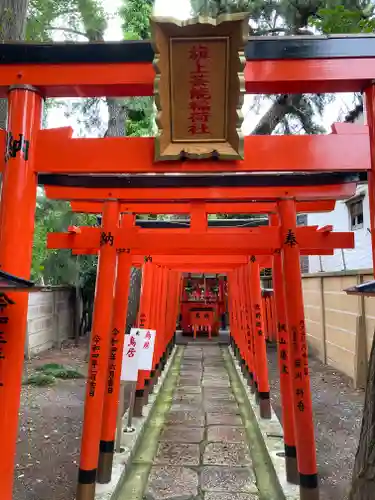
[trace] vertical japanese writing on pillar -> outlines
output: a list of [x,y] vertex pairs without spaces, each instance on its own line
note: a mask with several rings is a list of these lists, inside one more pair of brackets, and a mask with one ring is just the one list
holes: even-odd
[[111,343],[110,355],[109,364],[109,371],[107,389],[108,394],[112,394],[113,392],[115,373],[117,366],[117,358],[118,344],[119,340],[118,339],[119,331],[116,327],[112,330]]
[[301,320],[298,327],[293,327],[293,343],[295,343],[296,349],[296,356],[294,360],[295,374],[295,392],[297,409],[301,412],[304,412],[305,408],[305,400],[304,402],[305,391],[308,374],[308,367],[307,352],[306,339],[305,324],[304,320]]
[[261,318],[261,308],[259,304],[255,304],[254,308],[255,310],[255,325],[258,336],[262,336],[263,334]]
[[190,85],[189,108],[190,113],[189,118],[189,124],[188,131],[191,136],[210,134],[209,121],[211,114],[211,100],[209,70],[208,66],[210,58],[208,45],[200,43],[192,47],[189,53],[189,57],[194,63],[193,69],[190,72]]
[[[8,307],[15,303],[4,293],[0,293],[0,367],[4,363],[6,358],[5,351],[5,346],[7,343],[6,328],[5,328],[9,321],[9,316],[8,318],[7,311]],[[0,369],[0,387],[4,387],[4,381],[2,378],[3,371],[4,370]]]
[[89,397],[95,397],[96,387],[97,383],[96,382],[97,375],[99,363],[100,354],[101,346],[101,338],[99,335],[95,335],[92,340],[91,350],[90,357],[90,384]]
[[288,364],[288,356],[286,336],[287,332],[285,324],[279,322],[278,325],[279,347],[279,354],[281,370],[281,374],[284,375],[289,375]]

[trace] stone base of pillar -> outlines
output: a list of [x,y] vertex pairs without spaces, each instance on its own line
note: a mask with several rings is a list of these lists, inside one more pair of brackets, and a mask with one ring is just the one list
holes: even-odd
[[255,381],[253,387],[253,391],[252,391],[255,396],[256,402],[258,404],[259,404],[259,400],[258,385],[257,381]]
[[112,475],[113,455],[114,455],[113,451],[111,452],[104,452],[100,451],[99,457],[97,477],[97,482],[101,484],[106,484],[110,483]]
[[149,396],[150,381],[149,379],[145,379],[144,384],[143,405],[147,405],[148,404]]
[[156,371],[152,370],[150,376],[149,387],[148,394],[151,395],[153,393],[155,384],[156,384],[155,376],[155,372]]
[[79,483],[77,487],[76,498],[76,500],[94,500],[95,496],[95,488],[96,484],[95,483],[91,484],[85,484]]
[[287,481],[290,483],[298,485],[299,483],[299,474],[298,472],[297,457],[285,456],[285,460],[286,472]]
[[141,417],[143,416],[142,409],[143,411],[144,401],[144,390],[137,390],[135,396],[134,408],[134,412],[133,413],[134,417]]
[[271,419],[271,406],[270,402],[269,395],[266,398],[262,393],[258,393],[259,399],[260,417],[266,419]]
[[301,486],[300,487],[300,500],[319,500],[319,489],[318,487],[314,488],[308,488]]

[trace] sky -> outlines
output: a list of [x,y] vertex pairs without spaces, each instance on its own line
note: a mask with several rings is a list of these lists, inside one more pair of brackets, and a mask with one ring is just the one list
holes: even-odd
[[[332,123],[338,120],[340,114],[344,116],[352,107],[352,94],[337,94],[334,102],[326,106],[322,119],[320,120],[322,125],[329,131]],[[116,14],[121,5],[121,0],[102,0],[103,6],[109,17],[108,22],[108,27],[105,34],[106,41],[115,41],[124,39],[121,26],[121,18]],[[189,17],[190,7],[190,0],[156,0],[154,6],[154,15],[174,17],[184,19]],[[257,113],[251,110],[251,106],[253,101],[253,96],[246,94],[243,108],[244,120],[242,128],[244,134],[249,135],[258,122],[262,115],[266,112],[270,105],[266,100]],[[77,120],[72,117],[65,117],[66,108],[60,107],[50,111],[48,118],[48,127],[56,127],[71,126],[74,130],[77,136],[79,127]],[[106,107],[103,103],[102,111],[103,121],[108,121],[108,116]],[[61,31],[56,31],[55,40],[64,41],[64,35]],[[96,130],[87,136],[95,137],[98,134]],[[73,99],[65,100],[68,104],[73,102]]]

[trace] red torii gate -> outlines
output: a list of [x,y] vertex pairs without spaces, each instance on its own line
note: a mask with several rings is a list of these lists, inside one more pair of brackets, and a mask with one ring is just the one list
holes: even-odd
[[[1,50],[0,93],[2,97],[9,95],[8,104],[7,146],[0,158],[4,158],[0,221],[0,264],[6,271],[28,278],[30,271],[32,239],[37,177],[38,172],[66,173],[72,167],[71,173],[127,172],[222,171],[222,164],[213,162],[191,162],[151,165],[149,139],[123,139],[83,140],[69,139],[69,130],[40,130],[41,106],[42,97],[152,95],[154,74],[152,66],[153,52],[145,45],[125,43],[112,45],[116,56],[108,60],[108,54],[113,52],[107,46],[81,44],[73,49],[67,46],[61,51],[61,46],[28,46],[28,57],[26,65],[22,55],[23,45],[2,44]],[[231,171],[280,170],[295,171],[369,171],[369,188],[373,249],[375,257],[375,195],[373,171],[375,167],[375,92],[374,88],[375,52],[371,38],[357,38],[316,40],[304,39],[303,49],[308,55],[299,52],[298,38],[282,40],[261,39],[265,49],[258,46],[259,40],[252,40],[246,52],[247,60],[245,74],[247,92],[264,92],[268,93],[358,91],[366,90],[370,134],[334,134],[330,136],[270,137],[251,138],[245,142],[245,153],[252,161],[226,162],[226,167]],[[0,410],[1,435],[4,452],[0,466],[0,487],[4,500],[10,500],[12,496],[14,458],[23,356],[22,347],[26,329],[27,295],[19,294],[15,305],[8,309],[7,324],[3,328],[7,341],[0,364],[0,396],[2,403]],[[134,152],[140,160],[129,165],[118,165],[118,157],[127,158]],[[55,153],[64,148],[65,164]],[[5,132],[1,132],[0,140],[5,144]],[[291,56],[288,48],[291,43],[295,53]],[[87,58],[87,50],[93,51],[94,57]],[[6,364],[14,367],[11,376]],[[66,58],[68,50],[76,53]],[[84,177],[80,182],[88,182]]]

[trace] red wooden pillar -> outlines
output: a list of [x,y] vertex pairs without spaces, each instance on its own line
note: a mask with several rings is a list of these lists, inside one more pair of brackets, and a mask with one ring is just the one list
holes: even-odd
[[152,264],[153,268],[153,283],[151,291],[150,310],[149,324],[147,327],[156,331],[155,344],[154,348],[152,369],[149,371],[144,371],[145,382],[144,395],[144,404],[147,404],[151,386],[153,383],[152,378],[159,376],[159,363],[157,362],[158,356],[158,351],[160,348],[160,333],[158,330],[158,319],[160,312],[160,303],[161,281],[161,266],[159,265]]
[[[0,236],[0,266],[2,270],[26,279],[30,278],[37,184],[37,176],[34,171],[36,137],[40,129],[42,100],[36,89],[26,86],[19,86],[10,88],[8,98],[8,126],[6,155],[1,190]],[[2,316],[0,339],[0,439],[2,452],[0,462],[0,490],[2,500],[11,500],[12,496],[16,442],[18,429],[18,417],[24,356],[24,348],[27,325],[28,293],[7,293],[8,305],[1,310]]]
[[[273,261],[273,280],[274,294],[276,303],[277,327],[278,335],[277,339],[278,343],[278,361],[280,377],[280,388],[282,408],[282,418],[284,434],[285,461],[287,480],[295,484],[299,484],[299,477],[297,463],[297,457],[295,441],[293,404],[292,385],[292,367],[290,362],[289,353],[290,335],[287,327],[285,295],[281,251],[274,254]],[[279,226],[279,218],[277,214],[272,214],[270,220],[272,226]]]
[[154,313],[153,328],[155,328],[156,332],[155,346],[153,358],[153,371],[152,376],[155,384],[156,383],[164,367],[164,338],[165,334],[163,322],[164,305],[166,300],[165,296],[166,292],[166,283],[165,279],[166,273],[166,269],[159,265],[156,269],[158,278],[154,296]]
[[119,216],[119,203],[115,201],[106,201],[103,208],[102,235],[102,245],[99,252],[99,256],[92,330],[91,334],[90,357],[87,383],[81,446],[81,453],[76,500],[93,500],[95,496],[95,486],[99,453],[104,398],[108,372],[108,360],[110,349],[114,288],[116,269],[117,255],[115,242]]
[[243,272],[243,268],[239,267],[236,271],[237,277],[237,282],[238,290],[242,292],[238,294],[239,311],[240,325],[240,333],[243,345],[243,358],[241,367],[243,375],[248,378],[249,369],[250,361],[250,352],[248,346],[248,342],[246,324],[246,316],[245,295],[244,291],[245,289]]
[[172,285],[170,294],[172,299],[172,303],[171,308],[169,314],[169,307],[167,307],[168,315],[169,318],[168,323],[168,327],[170,342],[169,353],[171,353],[175,344],[175,340],[176,324],[180,309],[182,282],[181,274],[176,271],[171,271],[172,279]]
[[171,314],[174,310],[174,297],[171,295],[172,289],[173,272],[167,268],[164,270],[166,271],[165,278],[166,282],[165,287],[166,287],[165,294],[165,300],[163,310],[163,320],[164,342],[164,367],[168,359],[170,351],[170,335],[169,326]]
[[264,331],[264,313],[262,303],[260,273],[260,268],[255,256],[251,256],[249,265],[250,271],[250,283],[253,309],[254,341],[256,351],[258,387],[258,392],[260,411],[261,418],[271,419],[271,415],[270,394],[268,376],[268,364]]
[[236,350],[237,358],[241,364],[243,357],[243,347],[241,335],[240,324],[240,320],[238,302],[238,289],[237,274],[237,270],[234,269],[231,282],[232,296],[233,302],[234,324],[236,339]]
[[[113,311],[110,352],[109,354],[107,382],[104,403],[98,469],[98,483],[107,483],[111,481],[112,468],[118,409],[122,360],[127,317],[130,276],[132,261],[131,255],[119,250],[118,255],[115,295]],[[121,228],[130,228],[133,224],[134,215],[124,214],[121,220]]]
[[167,267],[163,267],[162,272],[162,297],[161,310],[160,325],[159,329],[161,330],[162,334],[161,365],[161,370],[164,370],[167,359],[167,344],[168,346],[166,327],[166,321],[168,300],[169,284],[170,273]]
[[180,308],[180,298],[181,294],[180,294],[182,286],[182,282],[180,273],[176,271],[172,271],[172,288],[171,293],[173,301],[172,302],[172,307],[169,321],[170,343],[170,353],[171,353],[175,344],[175,336],[177,320],[179,314]]
[[245,301],[245,310],[246,334],[247,344],[249,355],[248,378],[248,382],[251,389],[254,394],[255,390],[255,383],[256,377],[254,345],[252,318],[251,301],[249,283],[249,267],[244,265],[242,269],[243,275],[243,286],[244,284],[243,293]]
[[232,347],[234,351],[235,348],[235,334],[233,326],[233,315],[232,298],[231,279],[232,281],[233,272],[227,274],[227,291],[228,313],[228,326],[230,334],[230,344]]
[[[141,290],[139,316],[139,321],[138,319],[139,328],[151,328],[150,322],[151,302],[151,298],[153,283],[153,275],[154,267],[150,261],[147,261],[143,267]],[[134,416],[138,417],[142,416],[142,410],[145,403],[145,381],[147,372],[143,370],[139,370],[136,388],[134,411]]]
[[293,405],[298,469],[300,477],[300,500],[318,500],[319,494],[312,404],[308,366],[307,347],[304,314],[303,296],[300,265],[300,252],[298,242],[296,238],[296,210],[295,199],[284,199],[279,202],[279,210],[281,226],[283,270],[286,305],[287,328],[290,333],[289,352],[289,360],[291,367],[293,398]]
[[367,115],[367,121],[369,129],[371,159],[371,170],[367,172],[368,180],[369,205],[370,207],[370,222],[372,246],[373,267],[373,271],[375,274],[375,85],[371,85],[366,91],[365,96],[365,100]]
[[233,312],[233,325],[235,336],[236,354],[239,362],[241,362],[242,356],[242,350],[239,325],[238,301],[238,294],[237,273],[236,269],[232,272],[231,281],[232,304]]

